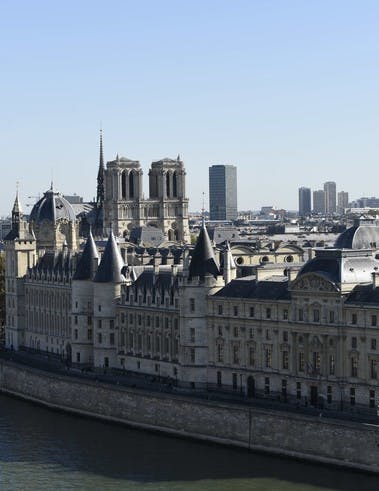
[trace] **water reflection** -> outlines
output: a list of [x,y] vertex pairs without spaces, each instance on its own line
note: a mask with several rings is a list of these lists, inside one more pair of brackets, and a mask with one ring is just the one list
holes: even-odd
[[368,491],[378,489],[379,477],[290,460],[207,444],[173,438],[80,418],[53,411],[0,395],[0,489],[83,489],[210,490],[300,490],[332,489],[344,491],[356,491],[357,487]]

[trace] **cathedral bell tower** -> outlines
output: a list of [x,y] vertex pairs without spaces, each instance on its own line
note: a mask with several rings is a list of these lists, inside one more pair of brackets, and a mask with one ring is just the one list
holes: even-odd
[[169,241],[174,241],[189,242],[190,239],[188,221],[188,198],[186,198],[185,181],[186,172],[182,161],[179,155],[176,160],[167,158],[152,163],[149,173],[149,200],[159,202],[159,212],[156,221],[156,226],[160,227]]

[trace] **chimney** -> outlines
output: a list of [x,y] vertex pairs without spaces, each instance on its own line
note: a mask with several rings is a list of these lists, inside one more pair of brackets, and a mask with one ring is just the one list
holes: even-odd
[[379,283],[378,279],[379,277],[379,273],[375,271],[372,274],[373,289],[377,289],[375,288],[379,287]]

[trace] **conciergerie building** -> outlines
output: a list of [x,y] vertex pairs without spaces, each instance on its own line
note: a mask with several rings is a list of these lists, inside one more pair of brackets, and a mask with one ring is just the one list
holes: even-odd
[[[374,411],[378,401],[379,325],[379,227],[375,220],[361,221],[343,233],[332,248],[314,249],[310,259],[300,267],[285,263],[275,270],[267,264],[257,267],[254,275],[240,277],[228,244],[215,250],[203,222],[195,247],[189,245],[188,200],[185,196],[185,171],[182,161],[166,159],[153,163],[149,172],[150,198],[143,200],[141,188],[142,171],[138,162],[119,158],[104,166],[101,146],[96,205],[86,218],[92,227],[107,234],[107,240],[95,240],[90,227],[85,238],[79,236],[80,222],[70,203],[51,187],[37,203],[26,222],[17,194],[12,211],[12,229],[4,240],[6,259],[6,349],[43,354],[62,359],[76,367],[97,370],[120,370],[157,376],[189,389],[239,393],[249,398],[263,397],[301,405],[321,406],[341,410]],[[133,228],[147,226],[158,228],[171,248],[166,255],[155,249],[138,256],[134,247],[128,247],[127,239]]]

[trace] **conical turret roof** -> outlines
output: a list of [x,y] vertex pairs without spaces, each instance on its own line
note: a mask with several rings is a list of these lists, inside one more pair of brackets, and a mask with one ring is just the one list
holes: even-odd
[[214,254],[214,252],[205,224],[203,223],[202,227],[193,252],[191,262],[189,268],[189,277],[190,279],[197,276],[203,279],[207,274],[216,277],[220,275],[219,265]]
[[90,232],[82,254],[78,263],[75,273],[73,277],[74,280],[87,280],[92,279],[93,271],[94,261],[99,258],[98,251],[92,235],[91,230]]
[[102,282],[121,283],[126,280],[122,273],[121,274],[122,269],[125,265],[122,258],[112,231],[111,231],[99,266],[96,273],[94,280],[96,282]]

